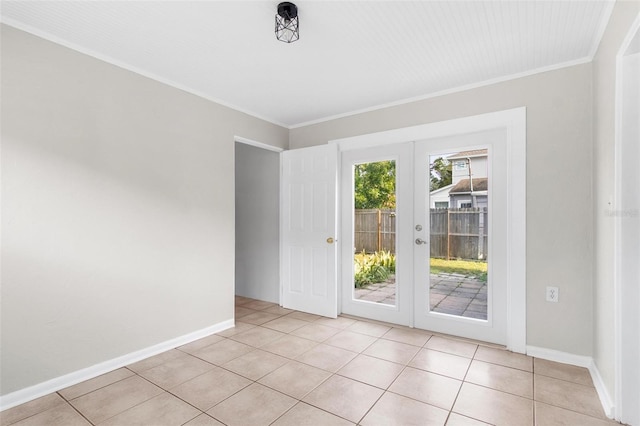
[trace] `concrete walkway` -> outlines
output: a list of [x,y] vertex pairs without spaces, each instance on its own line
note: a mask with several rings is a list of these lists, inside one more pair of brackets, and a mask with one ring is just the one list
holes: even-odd
[[[458,274],[441,274],[430,274],[430,307],[433,312],[486,320],[487,316],[487,284],[475,278]],[[396,290],[395,275],[385,282],[373,284],[360,288],[355,289],[355,299],[391,305],[396,305]]]

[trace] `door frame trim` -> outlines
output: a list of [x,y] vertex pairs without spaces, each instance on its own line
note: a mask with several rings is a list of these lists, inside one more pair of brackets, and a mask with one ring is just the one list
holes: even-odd
[[625,266],[622,261],[624,236],[622,218],[625,213],[622,209],[621,198],[624,184],[622,162],[623,148],[627,142],[623,135],[623,82],[625,58],[632,41],[640,31],[640,12],[635,18],[624,39],[616,55],[615,74],[614,172],[614,200],[613,211],[609,212],[614,218],[614,272],[613,277],[615,318],[614,319],[614,401],[612,405],[610,396],[605,390],[604,395],[599,395],[603,405],[613,406],[613,417],[619,421],[628,421],[639,415],[637,406],[625,409],[624,403],[634,399],[635,395],[640,395],[640,383],[633,384],[623,380],[624,374],[629,365],[623,358],[623,353],[629,353],[629,349],[633,347],[634,343],[623,337],[632,333],[633,327],[628,325],[625,320],[630,316],[637,321],[639,316],[630,306],[632,301],[624,300],[622,296],[624,287],[634,284],[630,282],[625,283],[623,279],[625,271]]
[[[373,147],[391,144],[458,135],[496,129],[506,129],[507,137],[507,173],[510,179],[507,183],[508,199],[508,255],[507,278],[509,284],[507,288],[507,328],[506,345],[509,350],[520,353],[526,353],[526,106],[512,109],[415,126],[332,140],[328,143],[336,145],[339,151],[343,151]],[[342,291],[342,281],[338,273],[338,292]],[[341,269],[340,254],[337,269]]]

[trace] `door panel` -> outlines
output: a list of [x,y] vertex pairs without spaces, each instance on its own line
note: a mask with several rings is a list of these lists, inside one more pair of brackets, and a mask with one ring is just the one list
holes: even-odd
[[[412,247],[410,246],[412,206],[412,144],[406,143],[374,148],[342,152],[341,161],[341,218],[342,312],[354,315],[405,325],[411,325],[412,301]],[[363,216],[373,213],[373,217],[358,219],[360,233],[378,232],[377,238],[372,241],[365,238],[355,241],[356,206],[354,190],[357,170],[365,165],[392,164],[395,172],[395,191],[391,201],[374,203],[363,206],[372,208],[358,209],[357,213]],[[371,265],[373,253],[395,255],[395,269],[391,275],[361,288],[356,288],[355,274],[364,270],[375,276],[377,265]],[[395,221],[395,242],[384,241],[381,229],[383,213],[388,221]],[[373,218],[375,226],[363,228]]]
[[[415,326],[439,332],[506,345],[507,241],[507,187],[506,138],[503,129],[486,132],[415,142],[415,173],[414,216],[417,224],[422,224],[422,231],[415,230],[415,236],[431,243],[414,246],[415,306]],[[429,164],[437,157],[451,158],[454,185],[449,191],[450,209],[431,213],[432,195],[429,186]],[[446,251],[436,247],[439,230],[431,220],[440,220],[443,214],[447,216]],[[446,267],[456,268],[456,264],[465,264],[461,270],[431,270],[430,263],[437,263],[441,258],[450,260],[442,263]],[[488,266],[485,282],[483,276],[474,272],[476,266]],[[480,155],[486,149],[486,167]],[[459,156],[461,164],[455,164]]]
[[281,190],[281,259],[282,307],[334,318],[337,314],[336,244],[334,242],[336,234],[336,146],[325,145],[316,147],[286,151],[281,154],[282,169]]

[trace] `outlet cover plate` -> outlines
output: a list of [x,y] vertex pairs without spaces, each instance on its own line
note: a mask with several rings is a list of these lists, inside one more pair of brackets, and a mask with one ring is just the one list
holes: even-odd
[[547,286],[546,289],[546,301],[551,302],[558,302],[559,296],[559,291],[558,287]]

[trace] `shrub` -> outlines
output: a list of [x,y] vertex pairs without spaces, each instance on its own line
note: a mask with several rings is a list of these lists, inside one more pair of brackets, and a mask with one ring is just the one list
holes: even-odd
[[386,281],[392,273],[395,273],[395,256],[389,252],[380,251],[373,254],[367,254],[363,252],[354,257],[354,282],[356,289],[365,285],[382,282]]

